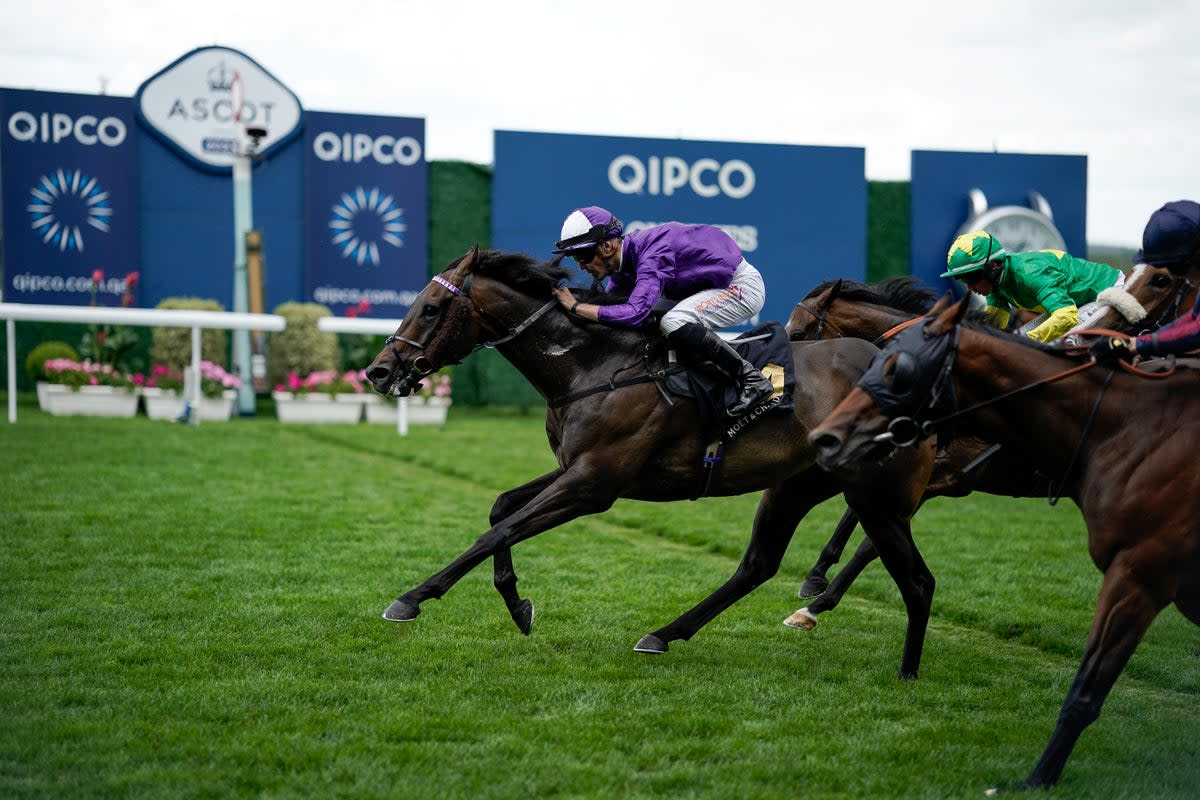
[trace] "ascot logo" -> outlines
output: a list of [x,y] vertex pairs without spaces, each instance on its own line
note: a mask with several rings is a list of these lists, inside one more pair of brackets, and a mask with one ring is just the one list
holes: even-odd
[[299,134],[302,115],[301,105],[294,94],[250,57],[231,48],[212,46],[191,51],[142,84],[135,97],[135,109],[138,120],[154,135],[196,166],[215,172],[230,172],[235,154],[247,150],[246,126],[266,128],[267,133],[259,142],[256,154],[267,157]]

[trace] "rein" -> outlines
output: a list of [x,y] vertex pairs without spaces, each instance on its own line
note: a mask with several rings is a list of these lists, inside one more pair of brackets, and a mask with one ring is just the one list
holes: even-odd
[[649,363],[650,342],[646,340],[640,361],[644,366],[645,374],[617,381],[618,375],[635,367],[639,362],[636,361],[618,368],[613,372],[608,381],[548,402],[548,406],[554,409],[561,408],[579,400],[593,395],[647,382],[655,382],[657,388],[669,405],[675,405],[663,385],[669,370],[651,370]]

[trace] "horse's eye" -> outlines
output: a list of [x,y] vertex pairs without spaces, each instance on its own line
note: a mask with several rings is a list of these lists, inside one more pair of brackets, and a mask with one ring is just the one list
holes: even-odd
[[1152,287],[1160,289],[1168,288],[1171,284],[1173,279],[1169,274],[1157,273],[1151,277],[1150,283]]
[[916,360],[910,353],[902,352],[896,355],[892,362],[890,379],[892,390],[897,393],[903,394],[911,390],[915,384],[918,370]]
[[793,331],[789,337],[791,341],[804,341],[804,335],[803,331]]
[[428,318],[432,318],[437,316],[439,309],[438,305],[430,304],[425,304],[422,309],[421,317]]

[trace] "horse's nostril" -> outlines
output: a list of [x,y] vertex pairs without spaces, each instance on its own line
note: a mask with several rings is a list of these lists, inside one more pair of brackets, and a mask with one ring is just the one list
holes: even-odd
[[819,454],[828,455],[837,452],[841,444],[840,440],[836,435],[826,432],[814,436],[810,439],[810,443]]
[[367,379],[373,383],[377,383],[387,379],[390,373],[390,372],[386,367],[380,366],[373,366],[367,369],[366,374]]

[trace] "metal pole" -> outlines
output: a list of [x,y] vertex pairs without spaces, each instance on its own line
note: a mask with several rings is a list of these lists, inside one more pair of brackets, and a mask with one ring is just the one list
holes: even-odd
[[[233,176],[234,234],[235,248],[233,297],[234,311],[244,313],[248,311],[248,289],[245,238],[246,232],[252,229],[251,151],[245,151],[239,146],[233,157]],[[243,383],[238,390],[238,410],[241,415],[253,415],[255,408],[251,359],[251,339],[249,330],[236,330],[233,334],[232,360],[235,372]]]
[[17,417],[16,396],[15,331],[15,320],[10,318],[6,322],[6,361],[8,392],[8,419],[9,423],[15,423]]
[[200,424],[201,370],[201,329],[193,326],[191,334],[192,363],[191,367],[192,379],[190,389],[190,397],[191,409],[188,421],[193,425]]

